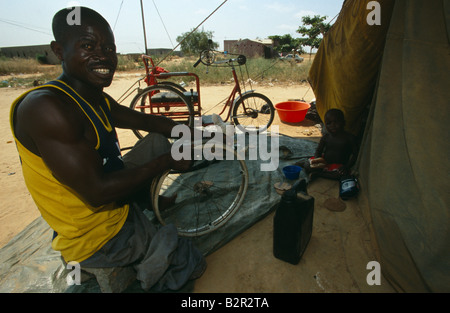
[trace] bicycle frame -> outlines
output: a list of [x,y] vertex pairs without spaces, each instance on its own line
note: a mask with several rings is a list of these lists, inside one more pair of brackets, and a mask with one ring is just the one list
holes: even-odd
[[[237,100],[242,97],[242,93],[240,85],[239,80],[236,73],[235,67],[233,64],[229,64],[232,69],[232,73],[235,84],[226,102],[225,103],[223,108],[219,115],[221,115],[225,112],[227,107],[228,107],[228,112],[226,116],[225,123],[230,118],[232,109]],[[238,95],[237,99],[236,95]]]
[[[158,84],[158,79],[167,79],[173,77],[178,77],[189,76],[194,77],[196,83],[197,95],[195,101],[191,101],[194,111],[194,115],[201,115],[201,107],[200,86],[200,82],[199,77],[195,73],[185,72],[168,72],[163,68],[155,66],[153,60],[150,56],[146,55],[141,55],[145,66],[146,72],[145,81],[149,87]],[[167,113],[167,107],[173,106],[177,106],[177,104],[152,104],[151,100],[149,105],[137,107],[140,108],[149,108],[151,113],[159,115],[164,113],[165,116],[172,117],[171,113]]]
[[[203,63],[208,66],[223,64],[227,64],[230,68],[231,67],[233,79],[235,83],[233,88],[230,94],[225,102],[222,111],[218,114],[221,115],[225,112],[228,106],[228,112],[224,121],[228,121],[231,117],[231,113],[234,105],[243,95],[254,92],[254,90],[244,91],[246,92],[242,93],[241,85],[240,85],[238,76],[237,75],[235,65],[232,63],[236,61],[241,65],[237,59],[230,59],[219,61],[214,61],[210,63],[204,63],[201,56],[200,59],[195,63],[194,67],[196,67],[199,63]],[[246,109],[243,103],[244,109],[245,111]]]
[[[200,85],[200,80],[197,74],[189,72],[170,72],[161,67],[155,66],[152,58],[147,55],[142,55],[142,59],[145,66],[146,74],[144,80],[148,86],[152,86],[165,83],[160,81],[173,77],[194,77],[195,81],[196,92],[195,101],[192,97],[191,105],[192,104],[194,112],[194,116],[202,116]],[[219,115],[223,115],[226,111],[225,121],[231,120],[231,113],[234,105],[245,94],[253,92],[253,90],[250,90],[243,93],[241,87],[233,59],[228,59],[214,62],[215,65],[226,64],[231,68],[234,85],[230,93],[227,98]],[[173,117],[167,108],[179,106],[179,108],[183,104],[175,103],[151,103],[150,100],[148,105],[142,105],[136,106],[136,108],[143,109],[150,109],[150,114],[163,115],[172,118],[176,118],[180,113],[173,114]],[[177,85],[178,84],[167,82],[166,84]],[[185,95],[189,97],[188,91]]]

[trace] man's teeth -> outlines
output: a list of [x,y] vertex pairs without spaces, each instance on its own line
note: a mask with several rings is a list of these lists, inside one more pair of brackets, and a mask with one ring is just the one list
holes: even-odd
[[105,69],[99,68],[101,69],[94,69],[93,71],[97,73],[104,74],[109,74],[110,72],[110,70],[109,69]]

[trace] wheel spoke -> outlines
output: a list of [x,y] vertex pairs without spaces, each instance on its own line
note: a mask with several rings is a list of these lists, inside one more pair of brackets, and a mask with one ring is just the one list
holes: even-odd
[[[178,122],[193,126],[194,122],[194,112],[191,104],[188,99],[184,96],[182,87],[175,84],[172,85],[164,83],[166,84],[159,84],[145,88],[131,101],[130,108],[142,113],[163,116],[170,118]],[[149,134],[143,130],[132,130],[138,138],[142,138]]]
[[255,132],[260,132],[266,130],[271,124],[274,118],[274,114],[275,110],[270,100],[264,95],[256,93],[251,93],[245,95],[238,101],[233,109],[232,115],[231,117],[235,125],[243,131]]
[[[209,162],[208,166],[204,167],[192,172],[182,173],[168,173],[158,180],[153,198],[154,208],[156,215],[161,223],[174,223],[177,227],[181,235],[188,236],[199,236],[213,231],[227,222],[237,210],[242,202],[246,192],[248,184],[248,172],[244,161],[235,159],[231,160],[226,160],[218,162]],[[177,194],[176,204],[168,209],[161,212],[159,209],[159,202],[154,199],[159,199],[159,195],[175,194]]]

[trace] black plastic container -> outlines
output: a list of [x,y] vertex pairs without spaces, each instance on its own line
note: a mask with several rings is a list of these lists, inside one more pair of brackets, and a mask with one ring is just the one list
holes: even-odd
[[274,217],[273,246],[273,253],[275,257],[279,259],[295,265],[298,264],[311,238],[313,225],[314,205],[314,198],[308,195],[306,189],[306,181],[303,178],[293,185],[291,189],[286,191],[282,196]]
[[339,195],[342,200],[347,200],[353,198],[357,196],[359,192],[359,183],[357,179],[353,176],[346,176],[342,178],[341,177],[339,184]]

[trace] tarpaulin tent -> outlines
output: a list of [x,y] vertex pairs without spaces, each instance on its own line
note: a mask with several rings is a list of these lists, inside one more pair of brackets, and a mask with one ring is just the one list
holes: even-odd
[[[310,82],[315,93],[317,110],[322,119],[328,108],[339,108],[344,111],[347,121],[347,130],[360,135],[361,141],[358,168],[363,191],[368,200],[368,213],[371,217],[380,257],[380,267],[385,276],[397,290],[409,292],[450,292],[450,252],[448,179],[450,171],[447,157],[450,151],[448,136],[450,87],[450,0],[382,0],[376,1],[346,0],[339,18],[324,38],[310,71]],[[375,12],[382,16],[380,26],[367,21]],[[373,4],[379,4],[380,11],[376,12]]]

